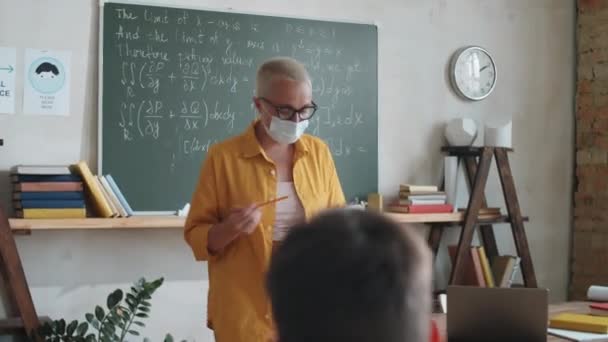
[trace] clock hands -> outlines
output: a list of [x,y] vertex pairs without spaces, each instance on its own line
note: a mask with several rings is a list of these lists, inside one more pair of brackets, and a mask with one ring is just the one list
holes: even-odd
[[489,64],[484,66],[478,71],[481,72],[490,66]]

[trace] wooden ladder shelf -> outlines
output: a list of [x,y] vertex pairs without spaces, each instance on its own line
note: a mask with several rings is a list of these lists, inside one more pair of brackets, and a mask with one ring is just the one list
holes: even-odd
[[[509,148],[489,147],[446,147],[441,150],[448,155],[458,157],[460,161],[464,161],[470,193],[469,201],[462,226],[449,282],[450,285],[463,284],[465,254],[469,253],[476,226],[479,225],[481,240],[489,260],[499,255],[492,224],[478,221],[479,209],[488,207],[484,192],[492,160],[495,158],[499,176],[508,213],[506,221],[510,224],[517,253],[521,260],[521,269],[525,287],[538,287],[524,227],[524,220],[522,216],[508,159],[508,152],[513,151]],[[436,257],[440,244],[443,231],[446,225],[441,223],[433,223],[429,236],[429,243]]]
[[32,332],[37,331],[42,321],[50,321],[49,317],[38,317],[34,306],[21,261],[9,222],[3,208],[0,206],[0,269],[9,300],[10,307],[9,314],[15,316],[0,320],[0,334],[6,335],[7,334],[21,333],[30,337],[30,340],[36,341],[40,339],[32,335]]

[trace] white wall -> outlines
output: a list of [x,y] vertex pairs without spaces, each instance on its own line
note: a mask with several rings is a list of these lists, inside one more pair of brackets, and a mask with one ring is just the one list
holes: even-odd
[[[300,2],[273,0],[182,0],[170,2],[186,5],[300,16],[323,17],[374,22],[379,25],[380,189],[385,195],[394,195],[399,182],[435,182],[441,170],[441,126],[447,119],[464,116],[481,120],[506,114],[514,117],[514,152],[511,160],[522,209],[532,220],[526,227],[539,285],[550,288],[552,300],[565,300],[568,274],[573,156],[573,128],[575,3],[570,0],[385,0],[311,0]],[[136,231],[71,231],[37,232],[30,236],[18,236],[17,240],[38,313],[70,318],[81,317],[96,304],[104,304],[106,294],[117,287],[124,288],[139,277],[165,276],[167,282],[153,299],[153,314],[145,334],[157,341],[166,331],[190,340],[211,341],[211,334],[204,328],[207,279],[205,265],[194,262],[178,230],[140,230]],[[20,47],[18,69],[22,72],[23,47],[68,49],[72,51],[72,83],[71,116],[49,118],[0,115],[0,137],[5,139],[5,146],[0,148],[0,197],[7,205],[10,191],[5,172],[13,165],[21,163],[71,163],[81,158],[96,166],[96,110],[98,5],[96,0],[2,0],[0,6],[0,46]],[[487,100],[477,103],[464,102],[453,96],[446,80],[446,64],[456,48],[470,44],[481,44],[493,54],[498,65],[498,86]],[[496,173],[492,170],[487,194],[491,205],[502,205]],[[507,226],[499,226],[499,250],[504,253],[514,252]],[[443,261],[437,268],[437,284],[445,285],[448,267]]]

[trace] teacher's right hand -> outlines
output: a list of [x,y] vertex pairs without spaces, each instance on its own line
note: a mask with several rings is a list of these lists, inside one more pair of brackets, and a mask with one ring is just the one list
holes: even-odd
[[261,219],[261,212],[254,204],[243,208],[233,208],[225,219],[211,228],[208,234],[207,248],[210,254],[216,254],[220,252],[231,242],[243,233],[250,234],[254,232]]
[[251,234],[255,229],[259,223],[261,219],[261,211],[257,209],[256,205],[250,205],[243,208],[233,208],[228,216],[222,223],[226,228],[231,230],[236,233],[244,233]]

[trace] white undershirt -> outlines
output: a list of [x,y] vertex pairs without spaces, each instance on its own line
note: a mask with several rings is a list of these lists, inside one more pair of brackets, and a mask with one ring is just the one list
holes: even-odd
[[275,221],[273,229],[273,241],[281,241],[285,238],[291,226],[303,222],[305,219],[305,213],[301,202],[295,190],[293,182],[279,182],[277,189],[277,197],[288,196],[288,198],[282,201],[276,203]]

